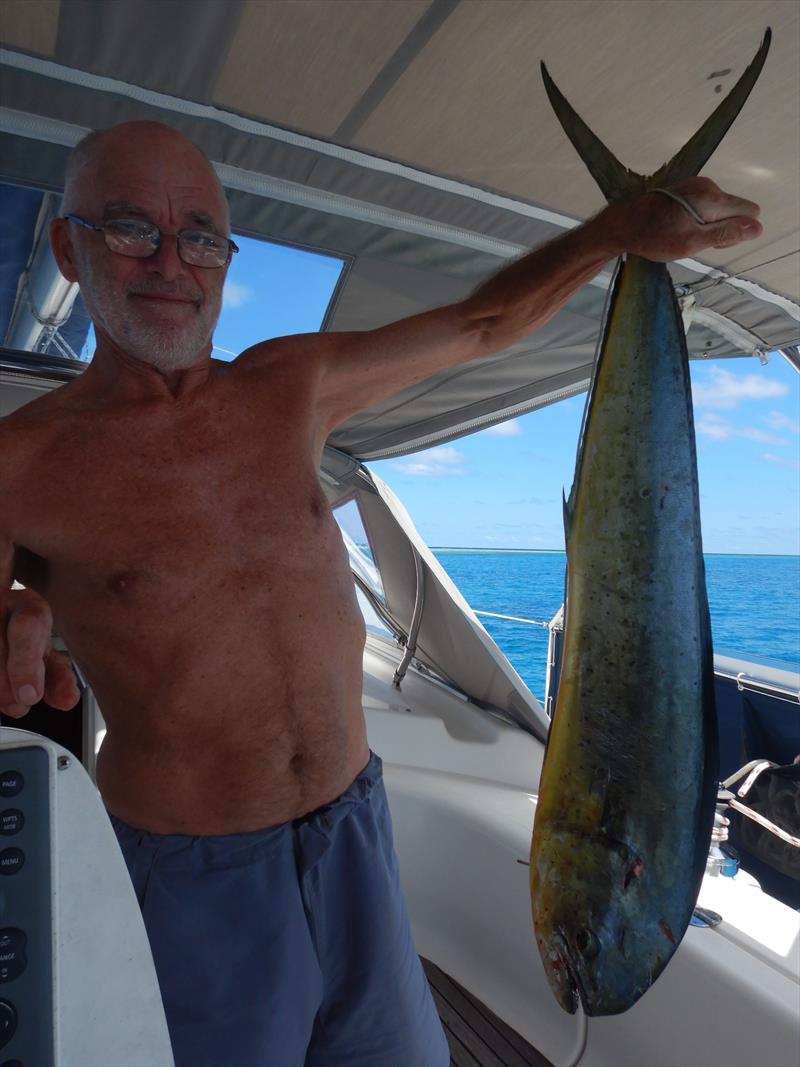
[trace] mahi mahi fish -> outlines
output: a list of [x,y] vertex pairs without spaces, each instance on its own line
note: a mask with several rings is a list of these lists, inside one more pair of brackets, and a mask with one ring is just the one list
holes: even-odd
[[[531,892],[536,939],[550,985],[562,1008],[575,1013],[580,1002],[587,1015],[611,1015],[627,1010],[650,987],[673,955],[689,924],[706,864],[718,784],[712,648],[702,552],[694,428],[685,330],[666,265],[629,255],[616,274],[584,420],[573,487],[564,509],[568,564],[564,653],[557,700],[546,749],[531,850]],[[649,178],[626,170],[574,112],[541,65],[546,90],[562,126],[609,201],[677,183],[697,174],[733,122],[760,73],[770,43],[769,29],[756,57],[714,113],[669,163]]]

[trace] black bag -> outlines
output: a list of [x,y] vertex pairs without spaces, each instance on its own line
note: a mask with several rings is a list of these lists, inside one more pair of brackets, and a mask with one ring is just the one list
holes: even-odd
[[[770,766],[766,761],[743,796],[736,793],[727,814],[731,822],[729,840],[738,849],[748,852],[777,872],[800,883],[800,764],[796,763],[784,766]],[[773,828],[767,827],[747,814],[748,810],[766,820]],[[786,836],[795,838],[798,843],[787,840]]]

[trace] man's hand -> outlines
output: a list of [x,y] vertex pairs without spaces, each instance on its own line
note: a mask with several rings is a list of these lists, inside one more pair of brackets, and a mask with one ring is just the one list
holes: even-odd
[[763,228],[758,221],[760,209],[756,203],[727,194],[708,178],[694,177],[671,187],[667,192],[674,194],[674,198],[661,192],[652,191],[630,200],[611,204],[589,224],[596,226],[602,244],[606,239],[620,252],[629,252],[654,261],[669,261],[694,255],[708,248],[725,248],[760,236]]
[[74,707],[81,695],[67,656],[53,650],[51,645],[52,613],[46,601],[32,590],[0,589],[0,711],[14,718],[19,718],[27,714],[32,706],[43,698],[53,707],[64,710]]

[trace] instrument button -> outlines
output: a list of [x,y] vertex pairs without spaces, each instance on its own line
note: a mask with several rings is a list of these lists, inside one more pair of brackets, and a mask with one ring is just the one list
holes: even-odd
[[20,848],[8,848],[0,851],[0,875],[11,875],[15,874],[24,866],[25,860],[25,854]]
[[11,797],[16,795],[24,788],[24,777],[19,771],[13,770],[8,770],[0,773],[0,797]]
[[16,1008],[8,1001],[4,1000],[0,1000],[0,1047],[6,1045],[13,1037],[17,1027],[18,1018]]
[[10,981],[18,977],[25,969],[27,965],[27,959],[25,951],[27,939],[23,931],[16,928],[2,928],[0,932],[0,983]]
[[11,836],[17,833],[23,828],[25,821],[23,812],[18,809],[10,808],[0,812],[0,834],[7,836]]

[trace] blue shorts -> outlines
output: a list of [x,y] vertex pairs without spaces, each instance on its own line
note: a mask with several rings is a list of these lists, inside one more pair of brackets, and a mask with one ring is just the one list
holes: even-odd
[[150,940],[177,1067],[448,1067],[449,1050],[411,935],[399,881],[380,758],[373,754],[366,768],[338,800],[296,821],[261,831],[221,836],[158,835],[140,831],[111,816],[139,900]]

